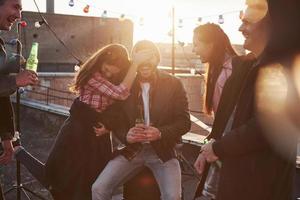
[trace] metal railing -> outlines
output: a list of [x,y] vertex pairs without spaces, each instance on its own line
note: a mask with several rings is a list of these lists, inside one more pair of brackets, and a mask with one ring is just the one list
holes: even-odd
[[74,99],[77,96],[73,93],[68,91],[55,89],[53,88],[41,85],[36,85],[38,86],[30,87],[26,87],[22,92],[21,99],[36,101],[43,104],[47,105],[54,104],[69,107],[72,103]]

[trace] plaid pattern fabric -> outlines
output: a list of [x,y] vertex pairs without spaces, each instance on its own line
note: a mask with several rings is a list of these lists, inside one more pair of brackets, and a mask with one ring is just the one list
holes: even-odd
[[118,85],[115,85],[110,82],[104,78],[101,74],[97,72],[90,79],[87,83],[80,91],[80,93],[79,100],[89,105],[90,107],[95,109],[96,111],[101,112],[107,108],[108,106],[112,105],[115,100],[125,100],[130,94],[128,88],[122,84]]

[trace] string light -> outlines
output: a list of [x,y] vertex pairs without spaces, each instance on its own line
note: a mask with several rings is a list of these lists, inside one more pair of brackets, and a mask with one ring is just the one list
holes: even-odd
[[223,15],[219,15],[218,23],[220,24],[224,24],[224,20]]
[[142,16],[139,20],[139,25],[142,26],[144,25],[144,18]]
[[83,10],[84,13],[89,13],[89,10],[90,6],[88,5],[86,5]]
[[124,21],[125,19],[125,14],[121,14],[119,20],[120,21]]
[[80,70],[80,65],[78,64],[77,63],[74,67],[74,71],[77,72]]
[[72,7],[74,6],[74,0],[70,0],[69,2],[69,6]]
[[101,16],[103,18],[107,18],[107,10],[104,10]]
[[21,21],[19,22],[22,27],[27,27],[27,22],[25,21]]
[[44,20],[40,21],[35,22],[34,26],[35,24],[35,28],[39,28],[46,22]]
[[202,17],[198,17],[197,21],[197,25],[200,25],[202,21]]
[[[196,24],[199,25],[202,23],[203,18],[208,18],[216,16],[219,16],[218,21],[219,24],[224,24],[225,20],[224,19],[224,15],[234,13],[240,13],[240,18],[242,14],[242,11],[240,10],[235,10],[231,11],[225,12],[221,14],[214,14],[205,16],[197,17],[180,18],[178,21],[178,28],[182,28],[184,25],[183,21],[187,20],[188,19],[196,20]],[[126,15],[127,16],[129,16],[129,18],[133,18],[140,26],[143,26],[144,24],[144,19],[145,18],[132,15]],[[84,13],[89,13],[90,6],[95,8],[101,10],[100,8],[95,6],[87,4],[83,9]],[[106,10],[104,10],[101,15],[102,18],[107,18],[108,16],[108,11]],[[120,21],[124,21],[125,19],[125,15],[124,13],[122,13],[119,18]],[[70,0],[69,3],[69,4],[72,8],[74,5],[74,0]],[[119,12],[109,11],[112,13],[120,14]]]
[[178,24],[178,28],[183,28],[183,20],[181,19],[179,19]]

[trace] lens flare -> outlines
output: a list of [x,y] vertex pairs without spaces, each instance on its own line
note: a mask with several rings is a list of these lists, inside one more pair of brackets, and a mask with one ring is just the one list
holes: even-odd
[[252,23],[256,23],[262,19],[267,15],[268,9],[268,5],[266,0],[247,0],[246,3],[247,6],[244,11],[242,18],[247,18],[248,21]]
[[[298,103],[294,101],[293,92],[290,88],[293,84],[289,73],[285,67],[280,64],[273,64],[268,66],[261,68],[258,74],[256,85],[256,102],[257,116],[264,133],[269,142],[274,149],[287,158],[291,158],[291,154],[295,151],[297,142],[297,137],[299,137],[299,126],[293,118],[293,114],[291,112],[291,108],[296,106],[300,107]],[[300,115],[300,111],[298,114]]]

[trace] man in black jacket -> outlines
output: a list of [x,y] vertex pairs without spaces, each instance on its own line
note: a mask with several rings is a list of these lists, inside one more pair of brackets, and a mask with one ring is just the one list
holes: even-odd
[[[281,0],[271,1],[249,1],[241,29],[246,39],[244,45],[248,49],[254,52],[258,58],[246,78],[239,96],[235,110],[232,115],[231,131],[218,140],[210,142],[202,147],[202,152],[198,158],[198,166],[200,173],[206,161],[213,162],[220,160],[222,164],[217,200],[291,200],[296,157],[295,152],[295,135],[291,134],[294,130],[300,131],[295,127],[299,126],[299,100],[293,88],[292,77],[289,69],[295,55],[300,52],[299,38],[296,34],[300,27],[298,22],[300,2],[296,0],[285,1]],[[265,28],[268,33],[263,48],[258,48],[261,44],[256,42],[253,36],[262,37],[262,33],[257,33]],[[268,10],[262,13],[250,10],[254,8],[260,10]],[[287,87],[283,81],[291,82]],[[258,6],[252,3],[264,3]],[[255,22],[258,17],[263,18]]]
[[[1,109],[0,118],[0,135],[4,151],[0,158],[0,164],[6,164],[11,161],[13,154],[12,138],[13,138],[15,132],[14,127],[14,118],[13,111],[9,96],[15,92],[18,87],[36,84],[37,82],[37,76],[34,72],[26,70],[22,71],[18,73],[17,69],[19,65],[16,61],[12,63],[7,62],[6,53],[3,40],[0,37],[0,111]],[[21,13],[22,7],[21,0],[0,0],[0,30],[9,31],[16,20],[21,19]],[[10,72],[17,73],[16,75],[10,75],[9,71]]]
[[[175,152],[174,148],[176,144],[180,139],[182,135],[189,131],[191,124],[188,111],[188,104],[185,91],[182,84],[179,79],[157,69],[158,64],[160,60],[160,55],[156,46],[151,41],[140,41],[134,46],[134,51],[138,51],[146,49],[153,49],[155,53],[152,59],[140,66],[139,65],[138,74],[130,96],[124,103],[123,109],[124,117],[121,121],[123,125],[118,124],[119,129],[116,133],[119,139],[127,146],[122,154],[111,160],[95,182],[92,187],[92,195],[94,200],[107,200],[111,199],[113,190],[133,175],[136,174],[141,167],[146,166],[150,168],[154,175],[160,188],[162,200],[179,200],[181,195],[181,173],[179,163],[175,156]],[[144,123],[140,124],[140,118],[143,118]]]

